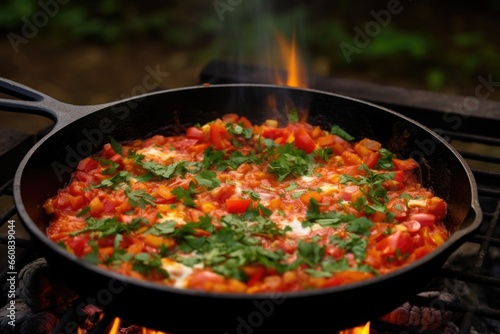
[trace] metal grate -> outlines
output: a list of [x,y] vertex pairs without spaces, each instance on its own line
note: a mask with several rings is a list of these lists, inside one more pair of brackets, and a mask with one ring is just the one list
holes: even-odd
[[[500,160],[500,138],[485,137],[480,135],[446,131],[443,135],[452,145],[456,146],[460,153],[470,164],[480,166],[472,168],[478,187],[480,204],[483,211],[483,220],[479,229],[466,240],[465,244],[452,255],[447,262],[437,274],[435,280],[440,281],[447,290],[455,295],[459,299],[450,302],[430,298],[416,297],[409,302],[420,307],[434,307],[445,312],[454,312],[457,332],[461,334],[476,333],[500,333]],[[420,327],[406,327],[376,320],[373,324],[375,329],[382,330],[389,333],[440,333],[439,331],[425,330]],[[488,170],[481,169],[482,163]],[[466,147],[471,147],[476,150],[472,151]],[[481,152],[481,147],[485,152]]]

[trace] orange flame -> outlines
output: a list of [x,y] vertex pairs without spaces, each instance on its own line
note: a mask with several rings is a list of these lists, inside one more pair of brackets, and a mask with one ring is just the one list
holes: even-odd
[[302,59],[298,51],[296,42],[295,31],[294,31],[291,43],[288,42],[281,34],[277,33],[276,36],[277,41],[280,52],[282,58],[282,62],[286,65],[286,69],[287,75],[286,80],[282,80],[282,78],[278,77],[276,82],[279,84],[283,84],[285,81],[285,85],[293,87],[308,87],[308,78],[306,68]]
[[110,334],[114,334],[118,333],[118,332],[120,325],[121,321],[120,318],[116,317],[113,321],[112,326],[109,332]]
[[[117,317],[113,319],[112,325],[109,331],[109,334],[118,334],[119,332],[121,321],[121,319]],[[142,327],[142,334],[169,334],[164,332],[146,328],[144,327]]]
[[338,334],[370,334],[370,322],[368,322],[364,325],[349,329],[338,332]]

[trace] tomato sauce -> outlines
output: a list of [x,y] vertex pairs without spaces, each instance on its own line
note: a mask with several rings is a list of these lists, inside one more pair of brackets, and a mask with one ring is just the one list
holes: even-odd
[[307,123],[291,123],[280,128],[273,119],[257,125],[235,114],[229,114],[208,124],[187,128],[185,134],[167,137],[158,135],[145,139],[119,143],[113,140],[98,153],[81,161],[67,186],[45,202],[44,207],[52,219],[46,233],[52,240],[80,259],[127,276],[184,289],[196,289],[215,292],[254,293],[318,289],[364,280],[393,271],[428,254],[445,242],[449,235],[443,223],[447,209],[446,202],[421,185],[417,175],[418,164],[413,160],[397,156],[371,138],[355,139],[337,126],[327,130]]

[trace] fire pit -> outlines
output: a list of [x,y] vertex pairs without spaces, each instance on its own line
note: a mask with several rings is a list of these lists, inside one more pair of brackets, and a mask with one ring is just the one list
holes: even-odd
[[[500,315],[499,294],[500,285],[498,261],[500,242],[500,137],[492,129],[500,124],[500,103],[471,98],[448,96],[337,79],[312,77],[309,81],[313,88],[339,93],[381,104],[410,117],[435,130],[460,150],[462,154],[470,163],[479,186],[481,206],[484,212],[484,218],[481,228],[456,252],[436,275],[432,284],[405,304],[385,317],[371,320],[372,332],[383,333],[399,333],[403,331],[411,333],[498,333]],[[116,326],[115,333],[139,333],[144,330],[133,324],[118,324],[113,319],[113,315],[102,311],[113,302],[110,294],[119,292],[121,286],[113,285],[105,289],[99,288],[91,295],[77,296],[51,273],[50,268],[36,253],[36,247],[18,229],[21,223],[10,200],[12,183],[10,179],[20,157],[34,140],[20,135],[14,137],[6,151],[9,156],[2,161],[2,166],[9,166],[9,175],[1,175],[5,182],[0,189],[2,197],[7,203],[1,217],[3,254],[8,255],[10,226],[16,225],[16,246],[15,267],[7,267],[1,274],[1,283],[6,282],[4,291],[12,291],[9,279],[15,277],[14,291],[16,310],[14,314],[9,310],[12,298],[6,296],[0,317],[1,330],[7,333],[14,332],[14,327],[9,323],[15,320],[15,330],[27,333],[47,332],[64,333],[108,333]],[[232,63],[214,62],[208,65],[201,74],[201,82],[214,84],[244,82],[269,83],[266,69],[246,67],[236,69]]]

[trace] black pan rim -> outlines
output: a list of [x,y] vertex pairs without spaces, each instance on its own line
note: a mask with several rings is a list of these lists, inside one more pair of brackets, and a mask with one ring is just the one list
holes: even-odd
[[[388,280],[412,271],[427,262],[450,250],[459,241],[478,227],[482,220],[482,214],[479,203],[476,184],[470,168],[458,152],[447,142],[427,127],[407,117],[387,108],[369,102],[338,94],[314,89],[272,85],[273,84],[222,84],[218,85],[207,85],[186,87],[157,91],[105,104],[100,108],[84,114],[81,117],[98,112],[106,108],[141,99],[151,96],[183,91],[206,89],[233,88],[244,88],[273,89],[309,92],[313,94],[321,94],[349,100],[355,103],[365,104],[392,114],[417,126],[428,133],[453,153],[467,173],[471,189],[471,199],[470,208],[475,212],[474,223],[452,234],[448,240],[436,250],[422,258],[394,271],[367,280],[334,287],[312,290],[281,293],[287,298],[301,298],[319,295],[326,295],[349,291]],[[16,204],[20,218],[29,231],[33,235],[46,246],[67,260],[74,262],[85,269],[106,278],[123,282],[129,285],[161,292],[165,292],[195,297],[201,297],[209,299],[220,299],[257,300],[275,298],[277,293],[244,294],[240,293],[213,293],[194,290],[175,288],[146,281],[141,281],[100,268],[77,258],[73,255],[65,251],[50,240],[46,236],[36,225],[29,215],[24,205],[21,190],[21,183],[25,166],[34,152],[54,133],[80,118],[78,117],[69,123],[54,127],[54,129],[37,143],[33,147],[24,157],[15,175],[13,186],[14,200]]]

